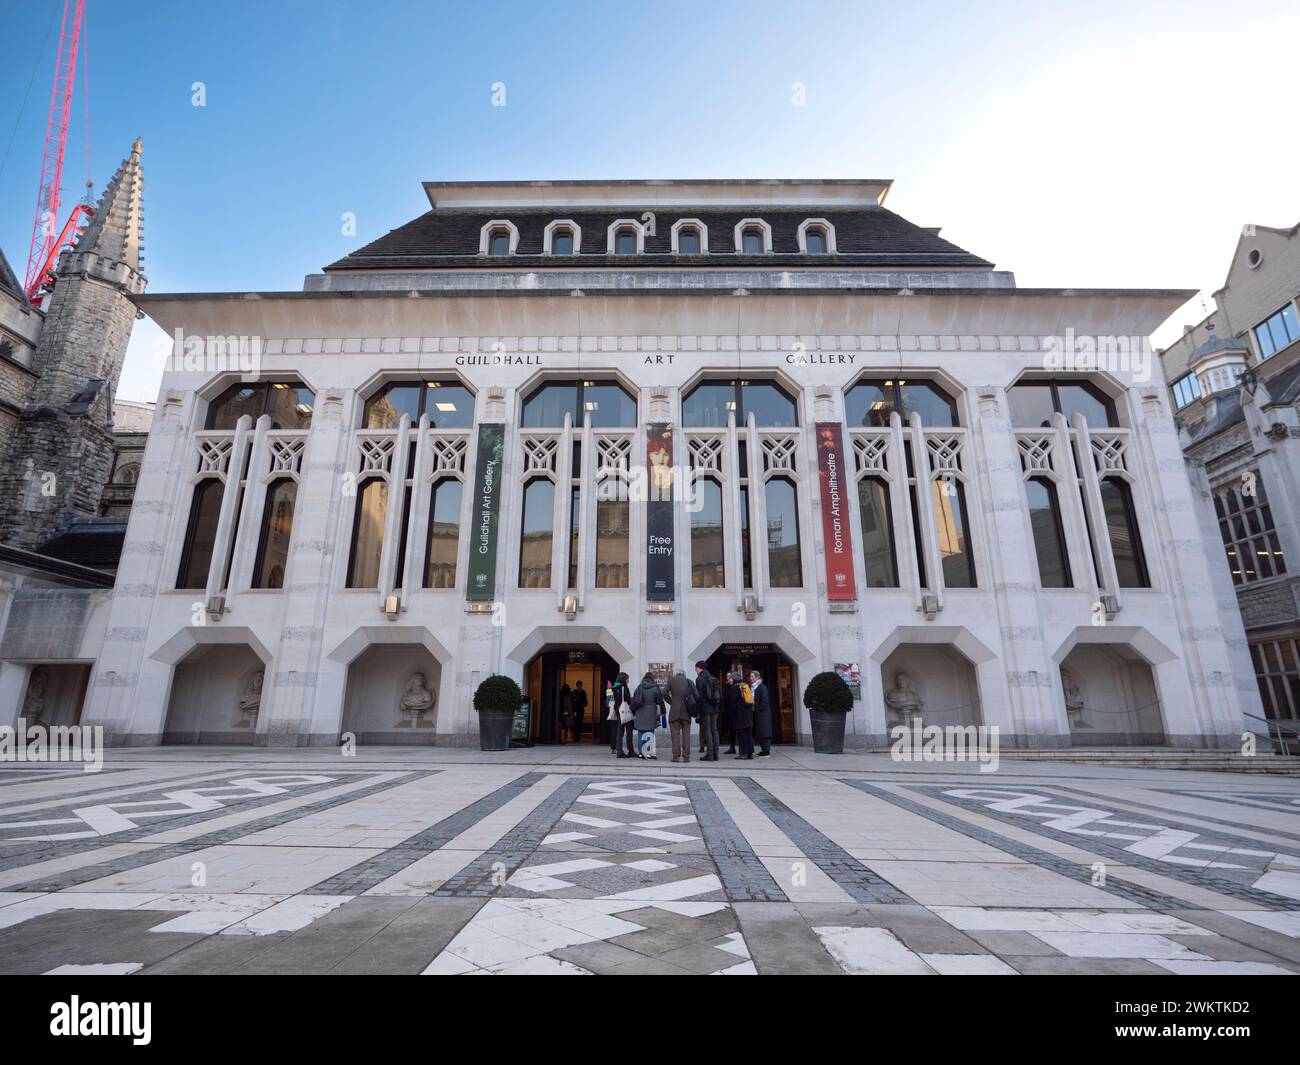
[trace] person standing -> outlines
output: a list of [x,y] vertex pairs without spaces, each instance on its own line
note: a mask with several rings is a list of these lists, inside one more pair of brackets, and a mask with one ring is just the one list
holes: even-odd
[[[625,672],[619,672],[613,684],[613,696],[615,717],[611,726],[611,730],[614,737],[614,750],[619,758],[630,758],[635,754],[634,719],[632,707],[633,692],[630,686],[630,679]],[[628,716],[624,720],[623,711],[626,706]]]
[[588,703],[588,695],[584,688],[582,680],[577,680],[572,696],[573,719],[572,735],[575,743],[581,742],[581,735],[585,713]]
[[759,672],[755,670],[750,672],[750,683],[753,696],[753,739],[759,744],[758,757],[769,757],[773,727],[770,696]]
[[565,735],[571,730],[572,706],[572,690],[566,681],[561,686],[558,703],[558,719],[557,740],[562,745],[565,741]]
[[702,760],[718,762],[718,750],[719,746],[718,723],[721,700],[721,691],[717,679],[708,671],[706,663],[702,660],[696,662],[696,684],[702,742]]
[[615,697],[615,681],[608,681],[603,698],[604,718],[608,735],[609,748],[612,753],[617,753],[621,730],[618,709],[618,703]]
[[689,762],[691,745],[691,720],[695,713],[698,694],[695,688],[687,678],[683,670],[678,669],[670,679],[668,687],[669,715],[669,726],[673,756],[673,762]]
[[752,760],[753,754],[752,727],[753,719],[751,702],[746,699],[747,687],[742,681],[740,673],[734,672],[728,675],[730,682],[726,690],[728,709],[736,744],[739,749],[735,759]]
[[664,693],[650,672],[646,672],[633,696],[632,705],[636,735],[638,758],[656,760],[655,749],[655,733],[664,702]]
[[733,707],[735,700],[739,698],[738,687],[733,679],[735,675],[731,672],[726,672],[723,676],[720,721],[720,728],[725,730],[729,745],[725,753],[733,755],[737,753],[736,743],[737,739],[736,730],[733,715]]

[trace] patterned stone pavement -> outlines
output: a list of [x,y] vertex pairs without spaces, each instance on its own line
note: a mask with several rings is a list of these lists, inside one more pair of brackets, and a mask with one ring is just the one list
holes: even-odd
[[1300,779],[1004,760],[996,774],[957,764],[897,764],[884,755],[821,756],[790,748],[761,763],[652,764],[612,760],[603,748],[567,748],[488,754],[466,750],[369,748],[350,758],[334,752],[174,748],[112,752],[102,774],[44,765],[0,766],[0,972],[541,974],[1221,974],[1300,974]]

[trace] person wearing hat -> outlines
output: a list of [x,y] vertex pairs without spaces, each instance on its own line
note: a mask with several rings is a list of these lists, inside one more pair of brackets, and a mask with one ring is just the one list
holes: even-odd
[[699,698],[699,712],[701,731],[702,761],[718,761],[719,737],[718,723],[721,706],[721,690],[717,679],[708,671],[706,663],[702,660],[695,663],[696,677],[696,688]]

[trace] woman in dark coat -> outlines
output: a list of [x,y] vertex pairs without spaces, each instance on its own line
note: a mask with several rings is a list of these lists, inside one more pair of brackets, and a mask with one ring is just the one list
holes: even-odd
[[720,713],[720,732],[725,732],[729,745],[725,753],[736,755],[736,731],[732,713],[732,707],[735,701],[739,699],[739,693],[738,688],[733,679],[734,674],[728,672],[722,675],[722,701]]

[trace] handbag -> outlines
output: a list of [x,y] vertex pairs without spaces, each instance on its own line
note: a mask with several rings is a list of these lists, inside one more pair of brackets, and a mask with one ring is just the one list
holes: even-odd
[[620,706],[618,710],[618,719],[621,724],[627,724],[631,722],[634,716],[633,712],[625,700]]

